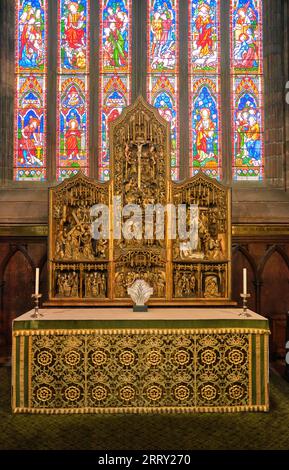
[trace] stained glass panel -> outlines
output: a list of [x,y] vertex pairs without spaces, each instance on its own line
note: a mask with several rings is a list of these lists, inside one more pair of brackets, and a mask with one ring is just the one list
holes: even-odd
[[220,26],[219,22],[220,6],[220,0],[189,0],[189,73],[190,129],[190,171],[191,175],[201,171],[211,177],[220,179],[222,174],[221,139],[220,87]]
[[[178,134],[177,121],[178,99],[178,77],[175,75],[159,75],[155,74],[150,76],[149,86],[150,92],[150,103],[157,108],[161,116],[169,122],[171,123],[171,167],[174,168],[178,166],[177,155],[177,144]],[[176,172],[173,174],[177,174],[177,170]]]
[[47,41],[47,0],[16,0],[16,72],[27,73],[33,72],[38,73],[46,71]]
[[[74,168],[76,169],[70,168],[58,168],[57,171],[57,179],[58,181],[62,181],[67,178],[73,177],[74,176],[78,173],[79,169],[80,168]],[[88,176],[88,168],[82,168],[82,172],[87,176]]]
[[191,62],[190,67],[191,73],[201,71],[206,73],[210,72],[215,73],[219,73],[220,41],[219,12],[219,0],[212,0],[208,1],[192,0],[189,3],[190,18],[189,16],[189,45],[190,51],[189,58]]
[[[71,76],[63,75],[59,77],[58,86],[58,115],[57,130],[59,154],[59,166],[61,171],[62,168],[71,169],[87,168],[88,164],[88,149],[87,145],[88,141],[87,111],[88,95],[88,81],[87,76]],[[62,171],[62,175],[65,173]]]
[[16,88],[14,119],[14,181],[44,181],[46,177],[46,82],[47,60],[47,0],[16,0],[16,7],[15,23],[16,37],[15,56]]
[[108,134],[109,128],[109,123],[115,120],[121,113],[124,108],[129,104],[130,94],[130,79],[127,74],[113,75],[101,74],[101,88],[102,90],[100,107],[102,111],[99,116],[99,127],[100,131],[99,136],[99,167],[102,168],[102,176],[108,176],[108,172],[104,171],[105,167],[108,171],[109,161],[109,138]]
[[103,73],[128,73],[131,69],[131,0],[108,0],[100,2],[102,3],[101,23],[100,27],[101,31],[100,64],[102,74]]
[[89,64],[89,1],[85,0],[69,1],[71,0],[61,0],[59,8],[59,49],[58,65],[60,73],[84,73],[88,72]]
[[179,14],[179,3],[175,0],[148,0],[147,25],[147,40],[148,44],[147,53],[147,70],[148,74],[147,91],[148,101],[157,108],[162,116],[171,123],[171,146],[172,150],[171,157],[172,175],[173,179],[178,179],[179,175],[179,51],[179,38],[178,40],[179,28],[178,22]]
[[148,21],[149,25],[148,38],[148,73],[163,72],[178,73],[178,24],[177,20],[178,10],[177,0],[148,0]]
[[233,76],[234,102],[234,108],[232,111],[233,120],[232,124],[234,131],[234,154],[235,158],[234,171],[234,178],[240,180],[246,179],[261,180],[263,176],[263,167],[262,163],[263,147],[263,120],[262,97],[262,78],[258,76],[253,77]]
[[262,25],[262,2],[258,0],[231,0],[231,52],[232,94],[232,119],[233,141],[233,176],[235,180],[262,180],[264,175],[263,162],[264,145],[263,130],[263,100]]
[[89,45],[90,4],[89,0],[58,0],[58,78],[57,101],[57,178],[60,180],[75,175],[80,168],[84,173],[88,173],[89,161],[88,149],[89,141],[87,121],[89,110],[89,92],[88,88],[89,66]]
[[239,74],[242,73],[248,74],[253,73],[262,73],[262,29],[261,6],[262,2],[259,0],[231,0],[232,7],[231,11],[232,43],[232,67],[234,68],[234,72]]
[[220,107],[219,98],[219,80],[217,76],[205,77],[191,76],[191,87],[192,105],[191,110],[192,146],[190,150],[193,161],[193,174],[202,171],[209,176],[219,179],[221,172],[220,146],[221,140],[221,125],[219,113],[218,111]]
[[99,179],[104,180],[109,179],[109,124],[120,115],[124,107],[130,105],[131,95],[131,45],[132,23],[132,7],[131,0],[101,0],[100,25],[100,39],[99,43],[100,71],[99,94],[99,124],[98,153]]
[[46,105],[45,100],[46,96],[45,83],[45,76],[34,76],[18,75],[17,78],[16,109],[17,109],[15,120],[16,127],[15,132],[15,147],[14,166],[15,170],[14,174],[16,181],[43,181],[45,178],[45,148],[46,126]]

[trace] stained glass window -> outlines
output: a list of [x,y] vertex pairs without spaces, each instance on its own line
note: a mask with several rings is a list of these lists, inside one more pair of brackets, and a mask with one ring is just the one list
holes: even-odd
[[47,55],[47,0],[16,0],[16,41],[15,45],[16,65],[15,128],[14,159],[14,180],[19,181],[44,181],[46,177],[46,109]]
[[89,110],[89,90],[88,86],[89,74],[89,0],[79,0],[75,1],[65,0],[58,0],[58,72],[57,103],[57,179],[62,180],[77,173],[80,169],[88,175],[89,161],[88,148],[89,142],[87,121]]
[[108,140],[109,123],[117,118],[121,113],[124,107],[129,106],[131,99],[131,44],[132,22],[132,9],[131,0],[101,0],[100,25],[99,56],[100,71],[99,94],[99,105],[98,109],[99,121],[98,148],[98,156],[99,178],[106,181],[109,177],[109,138]]
[[220,26],[219,22],[220,12],[220,0],[189,0],[189,89],[190,119],[189,123],[190,131],[190,170],[191,176],[201,170],[210,177],[221,179],[221,132],[220,91]]
[[147,18],[147,68],[148,82],[147,86],[148,94],[148,101],[159,110],[162,117],[171,123],[171,160],[172,178],[176,180],[179,176],[179,51],[178,31],[179,9],[179,2],[176,0],[147,0],[148,9]]
[[231,0],[231,46],[232,102],[233,158],[233,178],[238,181],[247,180],[263,180],[263,77],[262,56],[263,52],[262,45],[262,0]]
[[[49,163],[49,178],[62,180],[75,174],[81,169],[87,175],[95,176],[104,181],[109,179],[109,126],[131,102],[132,78],[136,94],[145,79],[147,99],[171,125],[171,174],[174,181],[180,179],[180,148],[189,155],[189,174],[193,175],[200,171],[211,177],[221,180],[223,163],[229,158],[232,163],[232,176],[234,180],[262,181],[264,174],[264,148],[262,0],[229,0],[230,20],[225,9],[221,12],[222,0],[142,0],[100,0],[94,4],[89,0],[15,0],[15,97],[13,177],[15,181],[45,181],[47,177],[47,148],[54,161]],[[146,46],[146,70],[132,70],[132,31],[134,25],[136,38],[135,53]],[[56,98],[56,109],[49,103],[49,119],[56,115],[56,137],[47,138],[47,88],[51,102]],[[231,153],[227,155],[228,145],[221,145],[224,122],[231,116],[231,125],[225,135],[232,140]],[[228,23],[230,22],[230,56],[221,61],[221,51],[226,51]],[[180,12],[187,12],[181,20],[188,42],[180,43]],[[50,75],[57,73],[57,87],[48,84],[48,43]],[[180,66],[187,68],[181,61],[184,54],[188,57],[188,75],[179,73]],[[221,89],[221,71],[223,79],[222,84],[231,81],[230,97],[226,98],[227,90]],[[182,114],[190,117],[182,125],[180,143],[180,106]],[[51,29],[48,40],[48,9],[50,9]],[[53,41],[57,42],[57,57],[53,57]],[[53,4],[57,4],[57,19],[53,10]],[[227,25],[221,32],[220,20]],[[57,36],[52,34],[57,22]],[[95,122],[90,122],[91,115],[95,116]],[[89,129],[93,135],[90,143]],[[90,12],[91,4],[93,8],[92,19]],[[140,15],[146,7],[146,15]],[[186,106],[187,89],[189,98]]]

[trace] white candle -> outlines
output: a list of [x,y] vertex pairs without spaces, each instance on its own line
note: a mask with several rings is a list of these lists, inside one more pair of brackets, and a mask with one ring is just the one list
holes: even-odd
[[36,268],[35,286],[35,294],[38,295],[39,293],[39,268]]
[[247,295],[247,269],[245,268],[243,268],[243,294]]

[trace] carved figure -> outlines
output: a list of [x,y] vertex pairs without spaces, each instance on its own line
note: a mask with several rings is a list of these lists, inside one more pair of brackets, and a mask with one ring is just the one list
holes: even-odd
[[[118,120],[111,122],[110,151],[111,173],[112,177],[109,182],[101,182],[87,178],[81,172],[51,189],[50,222],[51,226],[49,267],[51,271],[49,297],[54,303],[63,299],[78,299],[80,304],[92,299],[105,299],[112,304],[115,299],[128,299],[127,290],[139,279],[154,287],[154,297],[167,302],[189,301],[198,299],[223,298],[226,302],[230,297],[230,258],[230,198],[229,191],[217,181],[201,173],[190,179],[179,182],[172,181],[169,143],[170,131],[169,125],[159,115],[158,111],[139,98],[133,106],[126,109]],[[92,225],[96,218],[92,209],[98,203],[108,205],[112,219],[112,196],[119,196],[123,208],[126,204],[138,204],[143,213],[148,204],[164,206],[171,203],[175,206],[182,204],[189,208],[191,204],[197,205],[193,226],[199,225],[190,235],[195,234],[192,245],[179,239],[170,241],[168,231],[170,216],[165,214],[164,240],[157,239],[155,216],[150,239],[145,239],[144,217],[140,218],[125,216],[119,211],[123,229],[126,220],[126,234],[131,236],[126,238],[122,229],[120,238],[112,240],[94,239]],[[187,230],[191,220],[187,211]],[[166,275],[172,272],[172,278]],[[208,130],[198,129],[204,133]]]

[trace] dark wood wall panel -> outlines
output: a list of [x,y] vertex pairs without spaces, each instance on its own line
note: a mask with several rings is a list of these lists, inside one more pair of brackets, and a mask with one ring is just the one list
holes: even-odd
[[47,255],[47,241],[46,237],[33,237],[29,238],[13,237],[9,238],[4,237],[0,242],[0,345],[0,357],[9,354],[11,346],[11,328],[13,319],[31,309],[33,305],[31,296],[34,291],[35,268],[39,266],[41,270],[40,281],[40,287],[44,300],[47,296],[47,267],[46,263]]
[[[269,318],[271,327],[270,350],[272,358],[283,358],[285,354],[286,327],[287,313],[289,309],[289,235],[277,237],[252,237],[247,236],[233,237],[232,275],[232,286],[233,298],[241,306],[240,293],[242,289],[242,269],[247,266],[248,272],[248,288],[251,295],[248,306],[253,310]],[[3,237],[0,241],[0,291],[1,295],[0,314],[0,355],[9,353],[11,345],[11,324],[14,318],[31,309],[33,305],[31,295],[34,289],[34,281],[35,269],[38,265],[41,269],[40,286],[44,301],[47,297],[47,237]]]
[[289,236],[287,239],[283,237],[269,240],[265,237],[257,240],[247,239],[238,239],[238,243],[235,243],[233,247],[232,277],[233,293],[233,298],[241,305],[239,294],[242,288],[242,269],[247,266],[248,272],[248,287],[251,297],[248,304],[251,309],[264,316],[269,318],[271,330],[270,343],[270,348],[271,358],[284,358],[285,354],[285,348],[287,313],[289,310]]

